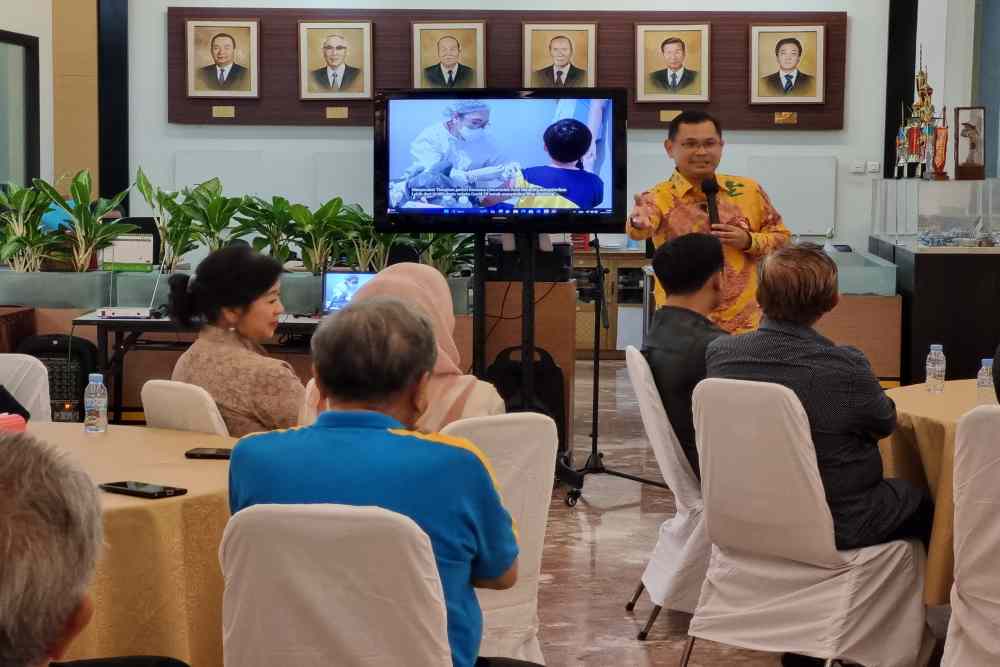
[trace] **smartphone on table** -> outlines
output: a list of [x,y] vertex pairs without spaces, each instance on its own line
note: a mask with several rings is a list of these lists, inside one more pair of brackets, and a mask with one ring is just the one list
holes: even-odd
[[98,485],[101,489],[108,492],[153,499],[184,495],[188,492],[185,488],[165,486],[137,481],[118,481],[120,482],[105,483]]
[[191,459],[206,459],[229,460],[231,456],[232,449],[226,448],[195,448],[185,452],[185,457]]

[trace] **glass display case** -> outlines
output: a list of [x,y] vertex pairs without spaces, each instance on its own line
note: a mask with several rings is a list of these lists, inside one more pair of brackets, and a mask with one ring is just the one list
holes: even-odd
[[988,179],[980,181],[931,181],[916,179],[880,179],[873,181],[872,204],[872,234],[897,245],[904,246],[915,252],[1000,252],[1000,179]]

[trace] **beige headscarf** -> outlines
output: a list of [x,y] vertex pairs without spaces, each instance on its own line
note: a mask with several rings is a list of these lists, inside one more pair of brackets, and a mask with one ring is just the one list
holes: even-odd
[[[462,416],[466,403],[477,382],[475,376],[464,374],[460,367],[460,354],[454,339],[455,319],[449,283],[439,271],[430,266],[413,263],[399,263],[384,269],[355,293],[352,304],[376,297],[392,297],[416,307],[430,320],[436,338],[438,353],[428,386],[427,395],[428,409],[418,421],[417,427],[424,432],[435,432]],[[318,395],[311,380],[307,402],[317,403]],[[315,418],[314,414],[311,419],[305,418],[300,423],[311,423]]]

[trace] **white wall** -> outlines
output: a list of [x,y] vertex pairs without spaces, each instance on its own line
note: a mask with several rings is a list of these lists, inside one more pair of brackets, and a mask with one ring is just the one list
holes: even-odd
[[[168,125],[167,121],[166,58],[166,6],[331,7],[329,0],[230,0],[130,0],[130,140],[132,172],[140,165],[157,184],[178,187],[220,174],[228,191],[284,195],[308,204],[337,194],[371,207],[371,128],[353,128]],[[727,146],[721,170],[756,177],[746,172],[748,158],[757,155],[790,156],[835,156],[839,162],[836,186],[836,239],[866,250],[873,176],[848,173],[853,161],[881,161],[883,155],[886,51],[889,0],[799,0],[792,8],[786,0],[754,0],[752,8],[762,11],[848,11],[847,82],[843,131],[747,131],[726,133]],[[629,191],[637,191],[669,176],[672,166],[662,149],[663,130],[634,130],[629,133]],[[503,9],[628,10],[653,9],[646,0],[507,0]],[[480,0],[387,2],[356,0],[350,6],[380,8],[496,9],[497,5]],[[747,11],[746,0],[676,0],[655,9],[723,11]],[[132,204],[137,215],[147,212],[143,202]],[[621,48],[634,48],[630,41]],[[150,79],[149,73],[163,73]]]
[[40,105],[40,176],[51,181],[53,177],[53,77],[52,54],[52,0],[0,0],[0,29],[39,37]]

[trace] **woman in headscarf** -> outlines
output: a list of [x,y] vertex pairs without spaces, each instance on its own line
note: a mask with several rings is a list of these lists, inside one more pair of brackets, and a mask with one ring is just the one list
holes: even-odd
[[[438,432],[446,425],[462,418],[503,414],[506,406],[493,385],[463,373],[459,366],[460,356],[454,337],[455,319],[451,294],[447,281],[439,271],[429,266],[412,263],[399,263],[391,266],[382,271],[360,289],[353,298],[354,303],[375,297],[394,297],[419,308],[433,326],[438,349],[437,359],[427,390],[427,409],[417,422],[418,431]],[[307,386],[306,397],[300,417],[300,425],[310,425],[323,409],[313,380]]]

